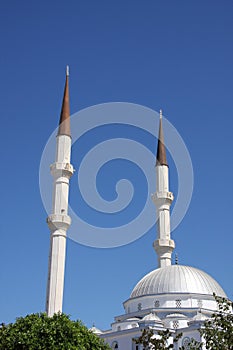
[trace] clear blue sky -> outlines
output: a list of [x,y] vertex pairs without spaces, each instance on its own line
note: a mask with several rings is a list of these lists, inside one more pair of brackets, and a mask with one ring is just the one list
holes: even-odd
[[[233,168],[232,162],[233,58],[233,1],[181,1],[153,0],[143,1],[27,1],[13,1],[1,2],[0,11],[1,53],[0,57],[1,119],[1,220],[0,224],[1,254],[0,322],[12,322],[15,317],[44,310],[46,287],[49,240],[49,231],[45,221],[47,216],[41,201],[39,187],[39,167],[41,155],[48,138],[58,123],[64,83],[64,68],[69,63],[71,74],[70,83],[71,113],[92,105],[105,102],[120,101],[136,103],[158,110],[162,107],[166,116],[183,137],[192,159],[195,179],[193,197],[187,216],[172,235],[176,242],[180,263],[197,267],[212,275],[222,286],[230,298],[233,298],[232,270],[233,266],[232,250],[233,240],[232,224]],[[128,298],[133,287],[142,276],[156,267],[156,257],[151,244],[155,238],[155,228],[140,239],[124,247],[112,249],[96,249],[80,245],[69,240],[67,246],[64,311],[75,319],[80,318],[90,327],[94,321],[98,328],[108,328],[114,316],[123,313],[122,302]],[[174,172],[171,176],[172,192],[177,193]],[[74,176],[71,186],[72,192],[77,180]]]

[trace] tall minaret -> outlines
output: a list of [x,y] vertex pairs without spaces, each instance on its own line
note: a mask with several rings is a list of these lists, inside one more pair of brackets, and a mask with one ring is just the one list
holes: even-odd
[[68,84],[69,76],[69,70],[67,66],[66,75],[66,79],[58,132],[56,140],[56,153],[55,162],[50,167],[51,173],[54,179],[52,209],[52,214],[47,217],[47,222],[51,232],[49,262],[47,287],[46,310],[48,316],[53,316],[53,313],[62,312],[65,264],[66,244],[66,233],[71,223],[71,219],[68,215],[69,180],[73,173],[73,167],[70,163],[71,151],[70,116],[69,95],[69,88]]
[[175,242],[171,239],[170,230],[170,207],[174,198],[173,194],[169,190],[169,170],[166,157],[166,152],[164,142],[163,130],[162,121],[162,112],[160,109],[160,114],[159,133],[157,150],[156,165],[156,193],[152,197],[156,207],[157,227],[157,239],[154,241],[153,246],[157,254],[158,258],[158,263],[159,267],[165,267],[171,265],[171,256],[175,246]]

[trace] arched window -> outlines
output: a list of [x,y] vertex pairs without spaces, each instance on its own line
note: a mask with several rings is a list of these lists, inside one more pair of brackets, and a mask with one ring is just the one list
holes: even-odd
[[182,343],[184,350],[189,350],[190,348],[190,344],[189,346],[191,339],[189,337],[185,337],[185,339],[184,337]]
[[111,348],[112,350],[119,349],[118,346],[118,342],[116,341],[114,341],[111,346]]

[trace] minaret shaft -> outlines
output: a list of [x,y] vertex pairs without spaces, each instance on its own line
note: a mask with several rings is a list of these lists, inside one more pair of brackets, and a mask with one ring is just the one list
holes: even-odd
[[[69,119],[66,115],[65,123],[67,128],[63,130],[60,118],[59,131],[57,137],[55,162],[50,167],[51,173],[54,179],[53,188],[52,213],[47,219],[47,222],[50,229],[50,245],[49,262],[47,287],[46,310],[48,316],[53,316],[55,313],[62,312],[64,281],[66,247],[66,232],[70,225],[71,221],[68,212],[69,180],[73,173],[73,167],[70,163],[71,151],[71,138],[67,131],[69,128]],[[67,103],[69,103],[67,90],[68,88],[68,79],[66,76],[66,82],[64,94],[66,98],[63,102],[62,111],[67,110]]]
[[170,230],[170,207],[174,198],[172,193],[169,190],[169,169],[166,160],[166,156],[164,143],[163,139],[162,118],[160,118],[160,124],[159,137],[161,136],[162,134],[162,140],[159,138],[158,142],[157,158],[156,165],[156,193],[152,197],[156,207],[157,231],[157,238],[154,242],[153,245],[158,257],[158,263],[159,267],[165,267],[171,265],[171,258],[175,245],[174,241],[171,239]]
[[168,166],[163,165],[161,166],[156,166],[156,191],[159,192],[168,192],[169,190],[169,176],[168,172],[169,170]]
[[49,317],[52,317],[55,313],[62,312],[63,295],[64,283],[65,259],[66,249],[66,231],[63,231],[63,235],[61,229],[57,236],[55,231],[54,234],[51,231],[50,257],[49,255],[49,272],[47,290],[46,311]]

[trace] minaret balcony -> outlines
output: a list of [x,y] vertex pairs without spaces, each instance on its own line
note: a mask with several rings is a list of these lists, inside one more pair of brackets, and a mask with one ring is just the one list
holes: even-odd
[[172,253],[175,247],[175,242],[171,239],[157,239],[153,242],[153,246],[155,250],[159,256],[163,255],[170,254]]
[[56,162],[50,165],[50,170],[53,177],[65,177],[69,178],[73,175],[74,171],[73,165],[69,163],[60,163]]
[[169,204],[170,206],[174,199],[174,196],[172,192],[157,192],[153,194],[152,197],[153,202],[158,206],[164,205],[165,204]]
[[58,229],[67,230],[71,224],[71,219],[69,215],[61,214],[52,214],[47,217],[47,223],[51,231],[60,230]]

